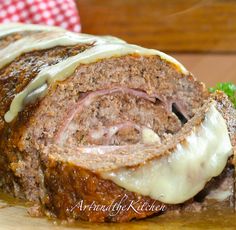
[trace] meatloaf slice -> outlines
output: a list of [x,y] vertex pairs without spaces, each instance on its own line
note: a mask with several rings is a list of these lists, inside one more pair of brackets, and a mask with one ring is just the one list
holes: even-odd
[[[230,140],[224,137],[223,133],[228,131],[220,126],[224,116],[228,125],[234,123],[234,128],[230,134],[231,138],[235,141],[236,133],[235,119],[231,117],[236,115],[235,110],[232,115],[232,106],[223,94],[218,93],[207,100],[194,116],[175,134],[156,144],[137,144],[126,146],[113,146],[67,147],[63,147],[53,144],[39,150],[42,157],[42,167],[44,174],[44,181],[47,198],[44,202],[44,208],[60,218],[72,218],[93,221],[111,221],[116,222],[125,221],[135,218],[142,218],[149,215],[161,213],[165,210],[180,209],[180,205],[189,207],[195,201],[191,198],[202,190],[210,179],[219,175],[225,167],[228,159],[232,154]],[[232,174],[222,176],[221,180],[231,180],[226,190],[229,194],[227,198],[232,199]],[[212,192],[216,182],[220,183],[217,178],[211,182]],[[218,143],[218,133],[222,134],[222,143]],[[230,163],[227,168],[232,168]],[[221,164],[215,163],[221,160]]]
[[[20,198],[32,201],[41,206],[43,211],[63,219],[68,218],[102,222],[107,221],[126,221],[136,218],[141,218],[170,209],[186,202],[193,202],[194,196],[203,189],[207,182],[233,166],[227,161],[232,155],[231,146],[235,147],[235,111],[225,95],[218,93],[211,98],[203,83],[196,80],[182,65],[172,58],[158,51],[145,49],[111,37],[98,37],[53,30],[59,37],[50,35],[49,29],[31,25],[13,24],[8,28],[0,29],[0,44],[4,44],[1,53],[5,54],[16,47],[18,43],[26,42],[23,48],[19,47],[19,51],[14,53],[16,59],[9,61],[13,56],[0,58],[4,64],[0,71],[0,190]],[[183,168],[178,166],[178,162],[174,164],[172,173],[168,164],[183,156]],[[42,40],[37,40],[40,33],[45,35]],[[212,151],[212,145],[217,145],[216,152]],[[14,34],[17,38],[9,39],[10,34]],[[201,169],[205,169],[204,173],[195,174]],[[227,199],[234,197],[231,190]],[[196,143],[200,148],[200,154],[196,150]],[[154,172],[165,172],[161,176]],[[33,41],[28,48],[27,41]],[[121,210],[111,210],[114,206]],[[176,188],[176,197],[172,192]],[[224,140],[224,145],[218,142]],[[190,161],[196,159],[196,164]],[[177,185],[182,182],[182,188]],[[192,139],[192,147],[189,143]],[[149,188],[152,183],[153,189]]]

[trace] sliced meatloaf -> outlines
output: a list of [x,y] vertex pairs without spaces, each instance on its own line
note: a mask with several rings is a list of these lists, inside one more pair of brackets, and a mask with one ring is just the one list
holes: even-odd
[[236,145],[236,112],[226,96],[221,91],[211,96],[202,82],[197,81],[178,61],[163,53],[128,44],[121,40],[113,37],[99,37],[88,35],[71,33],[59,28],[18,24],[0,25],[0,183],[1,190],[16,197],[31,201],[41,206],[41,212],[63,219],[80,219],[97,222],[119,222],[161,213],[167,210],[180,209],[196,203],[220,197],[230,206],[234,202],[233,151]]

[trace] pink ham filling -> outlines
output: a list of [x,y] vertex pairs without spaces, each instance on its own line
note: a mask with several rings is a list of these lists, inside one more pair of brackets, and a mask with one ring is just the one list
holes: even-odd
[[[150,95],[140,90],[122,87],[115,87],[115,88],[99,90],[92,92],[82,93],[80,99],[75,106],[72,107],[67,114],[63,122],[56,133],[55,138],[56,143],[63,143],[63,136],[66,131],[74,118],[78,114],[82,112],[85,108],[90,106],[97,98],[101,96],[108,95],[116,93],[127,94],[140,98],[142,98],[153,103],[157,100],[161,101],[159,96],[156,94],[152,94]],[[140,133],[143,128],[133,122],[125,121],[124,123],[120,123],[109,127],[101,127],[98,129],[89,130],[88,137],[92,142],[96,142],[96,140],[103,140],[103,145],[108,145],[111,138],[117,133],[121,130],[128,128],[132,128]],[[171,104],[174,102],[164,103],[167,111],[171,111]],[[179,104],[175,103],[180,107]]]
[[130,121],[122,123],[115,125],[114,125],[107,127],[103,127],[96,130],[91,130],[89,133],[89,138],[91,141],[92,142],[96,142],[96,140],[100,140],[102,139],[104,145],[108,145],[110,141],[111,138],[118,132],[123,129],[129,128],[133,128],[141,133],[143,127],[141,127],[138,125],[132,122],[128,122]]

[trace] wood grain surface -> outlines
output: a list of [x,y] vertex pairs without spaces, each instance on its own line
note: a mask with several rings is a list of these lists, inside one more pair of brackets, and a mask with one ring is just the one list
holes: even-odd
[[236,85],[236,55],[226,54],[173,54],[171,55],[180,61],[180,62],[184,64],[187,69],[194,74],[195,77],[199,80],[203,82],[208,86],[214,86],[216,83],[221,82],[234,82]]
[[109,0],[77,0],[81,18],[83,32],[93,34],[111,34],[122,38],[130,42],[144,46],[158,49],[169,52],[209,52],[232,53],[236,53],[236,1],[232,0],[174,0],[170,1],[166,0],[117,0],[113,1]]
[[89,229],[94,230],[174,230],[179,229],[183,230],[188,229],[194,230],[195,229],[212,229],[216,230],[229,229],[236,229],[235,215],[227,210],[222,213],[216,212],[215,210],[201,213],[187,213],[183,215],[178,216],[172,214],[168,214],[157,217],[149,218],[145,219],[147,220],[134,221],[127,223],[116,223],[112,224],[106,223],[101,224],[78,221],[74,223],[65,223],[53,220],[49,220],[46,218],[42,218],[30,217],[27,212],[27,208],[20,202],[5,196],[7,195],[0,194],[0,229],[3,230],[71,230],[75,229],[82,230],[82,229],[87,230]]

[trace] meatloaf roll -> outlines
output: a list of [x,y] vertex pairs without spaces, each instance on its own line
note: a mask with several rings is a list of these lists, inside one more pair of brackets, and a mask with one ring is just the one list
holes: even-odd
[[1,190],[16,197],[30,201],[39,206],[42,213],[64,219],[79,219],[97,222],[116,222],[127,221],[165,212],[169,210],[180,210],[184,207],[194,208],[194,204],[207,205],[207,200],[212,199],[224,202],[228,207],[234,203],[234,177],[233,150],[236,144],[236,112],[225,94],[220,92],[210,95],[204,84],[198,81],[176,60],[162,52],[129,44],[117,38],[106,36],[102,37],[73,33],[54,27],[18,24],[0,25],[0,186]]

